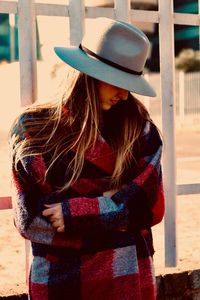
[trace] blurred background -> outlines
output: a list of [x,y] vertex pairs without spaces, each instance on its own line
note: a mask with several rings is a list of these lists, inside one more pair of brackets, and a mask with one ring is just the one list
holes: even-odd
[[[199,116],[200,112],[199,96],[200,94],[200,74],[199,27],[195,26],[175,25],[175,38],[174,38],[176,73],[176,96],[177,124],[182,126],[187,123],[194,123],[196,126],[200,120]],[[69,42],[69,18],[63,17],[41,16],[37,16],[36,30],[37,38],[38,79],[38,98],[43,100],[48,98],[51,94],[55,84],[49,84],[49,80],[56,77],[56,71],[61,68],[61,63],[52,50],[54,46],[66,46]],[[149,103],[146,101],[148,107],[158,120],[161,112],[160,99],[159,50],[158,24],[143,22],[134,22],[134,24],[143,30],[147,35],[151,42],[151,48],[146,66],[146,73],[156,90],[158,95],[157,100]],[[13,64],[18,61],[19,57],[18,44],[18,17],[13,14],[0,14],[0,64],[11,64],[13,69],[16,68],[15,76],[19,76],[18,64]],[[198,0],[174,0],[174,12],[198,14]],[[158,0],[132,0],[131,5],[132,9],[147,10],[158,10]],[[114,0],[85,0],[85,6],[114,7]],[[12,92],[14,92],[14,85],[17,81],[18,77],[14,80],[7,82],[3,75],[4,84],[1,84],[1,91],[8,90],[11,83],[13,87]],[[5,126],[5,114],[1,109],[0,116],[0,125]],[[55,0],[36,0],[35,3],[55,3]],[[68,4],[68,0],[57,0],[55,4]],[[87,18],[86,25],[92,21]],[[19,95],[18,91],[15,91],[15,96]],[[49,86],[45,90],[44,86]],[[19,83],[15,88],[19,87]],[[20,101],[18,96],[18,102]]]
[[[177,183],[200,183],[200,61],[199,26],[187,26],[175,25],[175,36],[174,40],[175,56],[176,120],[176,129]],[[11,194],[10,183],[10,178],[8,144],[8,131],[15,117],[20,110],[20,88],[18,38],[18,18],[13,14],[0,14],[0,99],[1,103],[0,120],[0,194],[7,196]],[[54,53],[53,46],[69,46],[69,17],[37,16],[37,63],[38,101],[46,101],[52,98],[61,77],[65,74],[66,68]],[[198,229],[200,225],[199,210],[200,204],[199,195],[178,196],[177,207],[178,241],[179,254],[177,267],[174,271],[199,268],[200,233]],[[0,257],[4,258],[0,262],[0,276],[5,279],[0,285],[4,284],[8,277],[10,282],[19,282],[15,272],[23,273],[25,269],[23,242],[13,227],[11,211],[1,211],[1,216],[4,226],[0,226]],[[154,99],[141,98],[158,127],[162,130],[160,79],[158,24],[145,22],[139,23],[133,23],[139,27],[146,33],[151,42],[151,49],[145,71],[145,76],[156,90],[158,96]],[[155,258],[156,274],[167,272],[164,266],[163,222],[154,228],[154,234],[156,254]],[[174,12],[198,14],[198,0],[174,0]],[[131,7],[137,10],[158,10],[158,0],[135,0],[131,2]],[[114,7],[113,0],[85,0],[85,6]],[[36,3],[45,3],[68,4],[68,0],[35,0]],[[20,277],[20,282],[24,281],[25,277]],[[16,270],[12,272],[14,263]],[[86,25],[92,21],[88,19]],[[15,264],[16,258],[19,264]]]
[[[37,16],[37,51],[38,59],[45,59],[48,51],[45,49],[57,41],[61,43],[65,43],[69,34],[67,31],[67,21],[65,17],[64,20],[53,20],[51,17]],[[18,17],[12,14],[0,14],[0,61],[4,60],[9,62],[17,60],[19,56],[18,51]],[[199,50],[199,30],[198,26],[187,26],[175,25],[175,55],[178,56],[183,49],[190,48],[194,50]],[[159,55],[158,32],[158,24],[148,23],[134,23],[139,27],[147,34],[151,42],[152,49],[146,66],[152,71],[159,71]],[[174,12],[198,14],[198,0],[174,0]],[[133,0],[131,3],[131,9],[154,10],[158,10],[158,0]],[[114,0],[85,0],[85,5],[88,6],[114,7]],[[45,0],[41,1],[35,0],[36,3],[56,3],[53,0]],[[56,4],[68,4],[68,0],[57,0]],[[62,30],[56,30],[60,24],[63,24]],[[47,29],[48,27],[49,34],[47,34]],[[54,26],[56,21],[56,27]]]

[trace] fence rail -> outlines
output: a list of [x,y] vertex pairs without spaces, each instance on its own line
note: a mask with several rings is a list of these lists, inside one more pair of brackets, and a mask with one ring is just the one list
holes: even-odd
[[[0,13],[18,14],[19,22],[19,43],[20,65],[21,91],[21,103],[25,105],[33,103],[36,97],[37,89],[36,78],[37,72],[36,68],[35,29],[35,17],[38,15],[68,17],[70,18],[70,36],[71,44],[78,44],[84,31],[85,18],[94,18],[102,16],[129,21],[135,21],[146,22],[159,24],[159,34],[161,78],[162,116],[163,135],[165,140],[165,148],[163,170],[164,168],[164,186],[166,197],[165,232],[165,262],[166,266],[175,266],[177,257],[176,252],[176,194],[189,193],[199,192],[199,184],[192,185],[176,186],[176,171],[175,138],[174,132],[175,124],[175,111],[174,58],[174,24],[185,25],[200,25],[200,14],[191,14],[173,13],[173,0],[158,0],[159,10],[157,11],[136,10],[130,9],[130,0],[114,0],[114,8],[92,7],[84,6],[84,0],[69,0],[69,5],[35,3],[34,0],[20,0],[16,1],[0,1]],[[6,201],[9,209],[11,205],[11,197],[1,197],[0,200],[5,209]]]
[[[70,10],[69,5],[57,4],[35,3],[35,14],[45,16],[52,16],[69,17],[70,13],[69,12]],[[131,19],[135,21],[154,23],[160,23],[160,15],[159,11],[149,11],[145,10],[131,9],[130,11]],[[198,14],[176,13],[172,13],[173,19],[173,23],[177,25],[187,25],[200,26],[200,17]],[[94,18],[102,16],[106,17],[115,18],[116,16],[116,9],[110,8],[85,6],[85,18]],[[1,1],[0,6],[0,13],[6,13],[10,14],[12,13],[17,14],[18,10],[18,3],[15,1]],[[125,2],[126,0],[122,1]]]

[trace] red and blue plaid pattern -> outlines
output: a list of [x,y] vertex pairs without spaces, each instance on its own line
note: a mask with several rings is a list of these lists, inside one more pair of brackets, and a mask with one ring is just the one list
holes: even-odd
[[[162,183],[162,176],[160,163],[162,147],[162,142],[155,126],[148,121],[140,138],[140,156],[137,167],[137,175],[128,182],[126,186],[110,198],[103,196],[103,192],[109,188],[108,179],[113,171],[116,158],[107,142],[100,136],[94,148],[87,151],[84,166],[79,180],[69,189],[69,193],[63,194],[57,194],[55,188],[57,181],[65,177],[66,161],[61,161],[54,170],[50,177],[43,182],[44,175],[47,167],[46,157],[38,156],[24,159],[18,166],[18,172],[13,168],[13,180],[15,191],[13,198],[15,224],[21,235],[32,242],[33,260],[31,268],[29,291],[32,300],[62,299],[85,300],[147,300],[156,299],[155,292],[155,280],[152,261],[153,247],[150,227],[161,221],[164,211],[164,201]],[[46,203],[62,202],[62,206],[65,223],[65,233],[57,233],[46,218],[41,215]],[[14,129],[12,134],[16,141],[29,137],[29,132],[25,125],[26,118],[31,118],[27,113]]]

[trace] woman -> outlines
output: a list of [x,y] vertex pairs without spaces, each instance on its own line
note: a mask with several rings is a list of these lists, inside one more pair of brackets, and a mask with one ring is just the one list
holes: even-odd
[[149,42],[146,36],[137,28],[129,24],[104,18],[94,20],[95,39],[90,40],[91,34],[89,28],[80,47],[55,48],[57,55],[65,62],[73,67],[68,76],[65,92],[59,101],[28,107],[14,123],[11,132],[11,152],[15,193],[13,197],[16,227],[23,236],[31,241],[33,257],[30,274],[29,291],[30,299],[35,300],[54,299],[109,300],[146,300],[156,299],[155,285],[152,258],[154,252],[150,227],[161,221],[164,209],[164,202],[160,161],[162,145],[159,133],[145,108],[129,91],[155,97],[155,93],[142,76],[142,72],[148,52]]

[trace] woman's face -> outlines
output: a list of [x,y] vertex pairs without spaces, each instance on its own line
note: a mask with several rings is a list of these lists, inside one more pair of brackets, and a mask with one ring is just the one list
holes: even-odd
[[100,102],[100,107],[101,105],[102,110],[109,110],[112,106],[117,104],[120,100],[127,100],[129,92],[126,90],[109,84],[101,81],[98,81],[97,86],[98,90],[98,94]]

